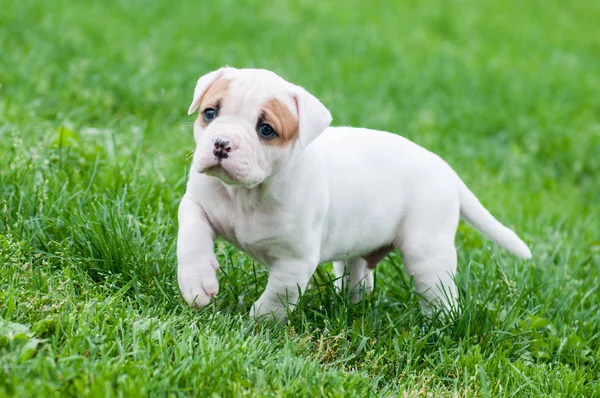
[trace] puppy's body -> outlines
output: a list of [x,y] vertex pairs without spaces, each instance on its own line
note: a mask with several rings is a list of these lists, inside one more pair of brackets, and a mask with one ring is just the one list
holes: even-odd
[[[331,127],[321,131],[306,148],[301,149],[302,133],[302,107],[298,106],[300,136],[297,143],[289,143],[284,160],[275,161],[277,167],[258,183],[239,183],[225,163],[229,157],[219,160],[216,172],[198,173],[199,154],[211,153],[198,148],[185,195],[180,208],[180,229],[178,245],[179,281],[183,295],[191,305],[204,306],[218,290],[215,270],[219,268],[211,248],[214,237],[220,235],[270,269],[268,287],[253,308],[252,315],[271,313],[283,317],[285,304],[294,304],[298,297],[298,286],[302,291],[319,263],[333,261],[339,285],[345,282],[353,291],[353,299],[358,301],[362,289],[369,291],[373,288],[372,269],[391,249],[400,248],[408,272],[414,276],[415,286],[429,301],[439,298],[451,305],[457,294],[452,278],[456,270],[454,238],[460,214],[492,239],[520,257],[530,258],[529,249],[513,232],[502,225],[488,213],[450,167],[441,158],[406,139],[390,133],[350,127]],[[281,93],[270,93],[258,102],[262,104]],[[196,124],[196,141],[202,143],[200,127]],[[219,138],[211,137],[208,142],[211,146]]]

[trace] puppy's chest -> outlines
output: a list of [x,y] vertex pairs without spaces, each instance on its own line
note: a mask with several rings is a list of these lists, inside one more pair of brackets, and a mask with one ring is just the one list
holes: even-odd
[[255,211],[243,212],[230,206],[229,208],[210,209],[208,215],[213,227],[219,235],[255,259],[266,265],[278,259],[292,255],[297,251],[294,236],[297,232],[295,226],[285,216],[275,211],[268,212],[264,211]]

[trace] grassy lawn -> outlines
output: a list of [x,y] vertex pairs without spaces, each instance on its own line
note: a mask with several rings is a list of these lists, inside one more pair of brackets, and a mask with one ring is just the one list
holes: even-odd
[[[213,2],[140,1],[4,0],[0,12],[0,396],[120,395],[263,396],[600,396],[600,34],[600,1],[562,1],[329,1],[305,0],[265,2],[224,0]],[[397,253],[377,266],[375,294],[357,305],[334,291],[329,264],[321,267],[287,326],[254,323],[246,314],[267,283],[264,268],[223,242],[217,242],[221,291],[217,299],[202,311],[187,308],[177,289],[175,248],[177,205],[183,194],[193,143],[191,121],[186,112],[197,76],[223,65],[269,68],[316,94],[331,110],[336,125],[366,126],[396,132],[442,155],[493,213],[530,243],[535,259],[522,262],[484,239],[470,227],[461,223],[457,238],[462,313],[451,323],[424,319]]]

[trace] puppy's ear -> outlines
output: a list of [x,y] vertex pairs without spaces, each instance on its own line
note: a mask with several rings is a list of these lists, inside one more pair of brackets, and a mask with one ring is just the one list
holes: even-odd
[[199,107],[203,97],[206,92],[210,86],[214,83],[224,74],[225,70],[230,69],[229,67],[224,67],[217,70],[208,73],[200,77],[198,81],[195,88],[192,102],[188,110],[188,115],[193,114]]
[[311,141],[315,139],[319,135],[331,124],[332,117],[329,111],[317,98],[301,87],[297,86],[296,92],[294,98],[296,102],[298,112],[299,134],[300,145],[303,149],[307,147]]

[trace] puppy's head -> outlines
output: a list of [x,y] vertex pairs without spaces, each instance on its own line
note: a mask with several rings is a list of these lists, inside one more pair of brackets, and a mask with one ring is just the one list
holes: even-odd
[[331,124],[331,115],[325,106],[316,98],[301,87],[291,84],[272,72],[258,69],[238,69],[227,67],[205,74],[198,81],[188,113],[192,114],[199,108],[199,114],[194,124],[194,133],[196,148],[193,159],[193,170],[213,176],[228,184],[249,187],[256,186],[279,172],[305,147]]

